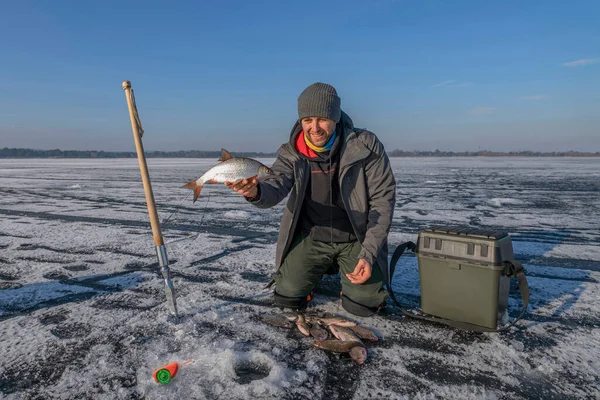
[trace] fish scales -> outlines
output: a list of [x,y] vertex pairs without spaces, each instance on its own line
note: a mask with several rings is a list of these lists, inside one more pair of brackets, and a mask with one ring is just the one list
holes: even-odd
[[367,328],[363,326],[356,325],[358,326],[353,326],[349,327],[352,331],[362,339],[373,341],[377,341],[379,340],[375,333],[368,328]]
[[249,178],[258,174],[260,168],[263,164],[255,160],[247,158],[232,158],[218,164],[210,169],[196,181],[200,184],[204,184],[213,181],[218,183],[233,182]]
[[271,315],[267,315],[261,316],[261,320],[266,323],[271,325],[288,329],[290,329],[295,325],[284,316],[279,314],[273,314]]
[[338,340],[345,341],[360,341],[360,338],[350,329],[346,327],[334,325],[329,325],[329,328],[332,333]]
[[320,340],[326,340],[328,337],[328,332],[317,325],[313,325],[310,330],[310,333],[315,339]]

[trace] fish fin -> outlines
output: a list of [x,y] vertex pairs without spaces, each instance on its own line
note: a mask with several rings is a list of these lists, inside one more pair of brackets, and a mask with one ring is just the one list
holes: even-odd
[[221,154],[219,160],[219,161],[223,162],[229,159],[233,158],[233,156],[226,150],[222,148],[221,150]]
[[197,185],[197,181],[191,181],[184,185],[185,188],[188,188],[194,191],[194,195],[193,202],[195,202],[200,194],[203,186],[198,184]]
[[216,184],[220,182],[216,181],[218,180],[213,179],[209,180],[206,182],[204,183]]

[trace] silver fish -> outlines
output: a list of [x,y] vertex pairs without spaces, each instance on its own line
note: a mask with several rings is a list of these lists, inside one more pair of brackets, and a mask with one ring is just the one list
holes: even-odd
[[258,161],[250,158],[238,157],[234,157],[226,150],[222,148],[219,160],[220,162],[211,168],[195,181],[188,182],[184,187],[194,191],[193,203],[196,201],[204,185],[208,183],[215,183],[236,182],[253,177],[263,177],[272,174],[272,170]]

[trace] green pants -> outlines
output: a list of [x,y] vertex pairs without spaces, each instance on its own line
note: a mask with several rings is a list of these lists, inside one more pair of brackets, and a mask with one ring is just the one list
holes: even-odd
[[293,297],[306,297],[311,293],[324,274],[335,262],[339,267],[342,290],[345,296],[358,303],[368,307],[377,307],[385,301],[387,293],[383,287],[384,283],[382,273],[376,264],[372,266],[372,275],[364,284],[354,284],[346,277],[346,273],[352,273],[358,261],[357,257],[361,249],[361,245],[358,241],[347,243],[328,243],[312,240],[308,234],[299,233],[294,237],[291,247],[280,268],[274,277],[276,284],[276,292],[282,296]]

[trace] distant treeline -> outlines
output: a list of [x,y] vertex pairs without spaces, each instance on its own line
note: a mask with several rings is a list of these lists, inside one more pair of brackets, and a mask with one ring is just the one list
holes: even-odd
[[[406,151],[397,149],[387,153],[391,157],[474,157],[478,156],[497,157],[513,156],[518,157],[600,157],[600,152],[580,152],[576,151],[552,152],[519,151],[505,152],[496,152],[484,150],[471,152],[429,151]],[[136,152],[77,151],[73,150],[40,150],[16,148],[2,148],[0,152],[0,158],[137,158]],[[146,152],[146,158],[209,158],[218,159],[221,151],[205,151],[193,150],[191,151],[176,151],[172,152],[160,151],[152,151]],[[232,152],[233,156],[259,158],[275,158],[278,153],[248,152]]]
[[[57,149],[49,150],[41,150],[14,148],[4,148],[0,150],[0,158],[137,158],[137,154],[132,152],[87,151],[65,150],[65,151]],[[191,151],[176,151],[172,152],[160,151],[145,151],[146,158],[212,158],[219,159],[221,151],[201,151],[193,150]],[[277,153],[248,152],[231,152],[235,156],[241,157],[262,158],[272,158],[277,156]]]
[[391,157],[475,157],[479,156],[498,157],[505,157],[509,156],[522,157],[600,157],[600,152],[581,152],[575,151],[553,152],[520,151],[502,152],[497,152],[485,150],[466,152],[457,152],[434,150],[436,151],[405,151],[397,149],[387,153]]

